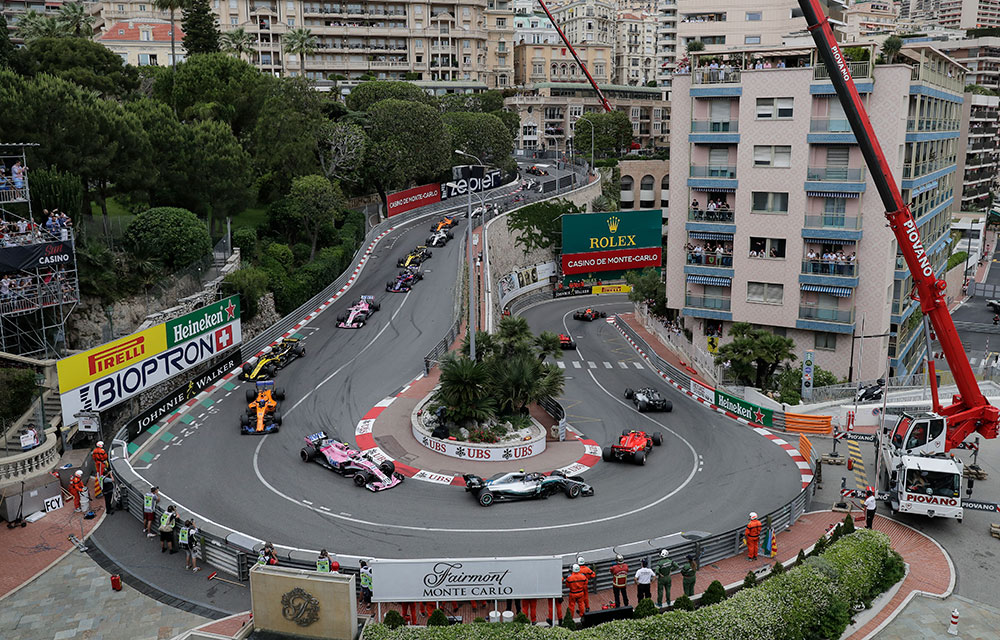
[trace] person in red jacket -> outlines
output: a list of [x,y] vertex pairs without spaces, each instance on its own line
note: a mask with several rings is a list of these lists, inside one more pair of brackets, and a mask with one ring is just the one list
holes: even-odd
[[82,479],[83,474],[82,470],[77,470],[71,479],[69,486],[69,491],[73,497],[75,512],[81,512],[81,498],[85,489]]
[[610,571],[612,578],[612,584],[614,595],[616,608],[621,607],[623,601],[625,607],[629,606],[628,594],[627,590],[628,566],[624,561],[623,555],[618,554],[616,557],[616,564],[611,566]]
[[92,453],[92,457],[95,467],[95,473],[98,478],[102,477],[107,469],[108,457],[104,447],[103,441],[98,441],[95,448]]
[[591,581],[596,585],[596,573],[588,566],[584,564],[584,559],[581,555],[577,560],[577,564],[581,567],[581,571],[586,577],[588,581],[587,587],[584,592],[584,604],[586,613],[590,611],[589,592]]
[[758,555],[758,545],[762,524],[757,518],[756,512],[749,512],[749,521],[745,529],[744,538],[748,551],[748,560],[756,560]]
[[404,618],[408,624],[415,624],[418,622],[417,615],[417,603],[413,602],[402,602],[402,613]]
[[584,598],[589,580],[586,575],[582,572],[580,565],[574,563],[571,573],[564,580],[569,590],[569,609],[570,615],[574,615],[574,608],[581,618],[585,613],[584,602]]
[[537,620],[537,599],[522,599],[521,604],[521,609],[529,618],[532,624],[536,624]]

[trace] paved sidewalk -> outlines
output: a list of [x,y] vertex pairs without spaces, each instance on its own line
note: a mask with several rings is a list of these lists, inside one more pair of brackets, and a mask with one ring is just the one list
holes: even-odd
[[[877,640],[927,640],[951,637],[955,637],[967,640],[994,640],[1000,636],[1000,610],[957,595],[953,595],[943,599],[923,596],[916,596],[907,604],[900,615],[888,626],[872,637]],[[959,612],[958,636],[950,636],[946,633],[950,625],[951,614],[956,608]]]
[[633,312],[616,314],[636,332],[655,353],[670,364],[696,380],[708,386],[713,386],[690,363],[680,357],[673,351],[663,344],[658,336],[648,331],[636,317]]

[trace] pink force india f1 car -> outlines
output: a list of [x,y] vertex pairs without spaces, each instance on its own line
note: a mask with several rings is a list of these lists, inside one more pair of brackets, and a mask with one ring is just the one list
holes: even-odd
[[394,463],[389,459],[377,464],[367,454],[354,449],[338,440],[329,438],[326,433],[322,431],[305,437],[306,446],[300,452],[301,459],[305,462],[313,461],[341,475],[352,477],[356,486],[366,488],[374,492],[390,489],[400,484],[405,477],[395,471]]
[[349,328],[353,329],[363,327],[368,318],[375,312],[379,311],[380,305],[374,301],[374,296],[368,295],[362,295],[359,300],[352,304],[347,313],[337,317],[337,326],[340,328]]

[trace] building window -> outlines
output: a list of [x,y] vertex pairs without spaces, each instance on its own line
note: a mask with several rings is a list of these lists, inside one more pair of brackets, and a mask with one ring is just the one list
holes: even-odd
[[290,13],[295,11],[295,4],[293,1],[289,0],[286,3],[286,11]]
[[791,119],[793,116],[793,98],[758,98],[756,102],[756,115],[757,119]]
[[762,12],[758,11],[753,12],[749,11],[746,14],[746,21],[762,21]]
[[496,26],[499,27],[506,27],[506,18],[497,18],[496,21]]
[[463,40],[463,49],[471,49],[471,41],[467,39]]
[[747,285],[747,302],[774,304],[782,304],[783,296],[783,285],[771,283],[755,282],[750,281]]
[[543,75],[544,71],[543,65],[540,63],[533,63],[532,68],[532,75],[538,76]]
[[752,211],[759,213],[788,213],[788,192],[752,192]]
[[836,350],[837,334],[828,332],[814,332],[814,348],[818,350],[827,350],[832,351]]
[[414,45],[415,49],[420,50],[424,49],[423,48],[423,40],[418,39],[414,41]]
[[761,35],[746,35],[744,45],[759,45],[761,42]]
[[118,12],[122,12],[122,14],[125,10],[125,5],[123,4],[118,4],[117,7]]
[[639,119],[641,112],[641,111],[640,107],[632,107],[630,111],[631,117],[631,119]]
[[290,27],[294,27],[295,25],[295,19],[293,18],[288,18],[287,21],[288,26]]
[[497,79],[497,86],[507,86],[508,82],[507,80],[507,76],[504,74],[500,74]]
[[750,237],[750,241],[749,258],[764,258],[785,259],[786,240],[782,238],[774,238]]
[[790,159],[791,147],[784,145],[773,146],[763,145],[755,145],[753,150],[754,166],[759,167],[775,167],[786,168],[790,167]]
[[236,17],[231,17],[230,20],[231,26],[238,26],[238,18]]
[[147,8],[145,4],[141,4],[139,5],[138,6],[138,11],[141,12],[146,12]]
[[571,119],[575,119],[581,117],[583,114],[583,105],[570,105],[568,108],[568,112]]
[[152,34],[150,30],[144,29],[140,31],[140,41],[143,41],[147,42],[152,41]]

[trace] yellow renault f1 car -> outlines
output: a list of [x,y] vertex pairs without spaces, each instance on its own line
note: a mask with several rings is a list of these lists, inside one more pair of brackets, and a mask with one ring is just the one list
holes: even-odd
[[278,370],[284,368],[294,360],[305,355],[305,346],[296,338],[279,339],[275,345],[266,348],[255,364],[244,363],[239,379],[249,381],[264,380],[273,378]]

